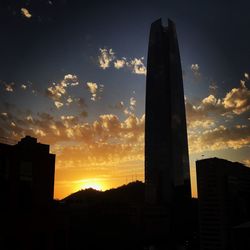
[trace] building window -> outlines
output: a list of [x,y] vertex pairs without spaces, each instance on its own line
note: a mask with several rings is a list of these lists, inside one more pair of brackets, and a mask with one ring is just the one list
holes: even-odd
[[30,162],[21,162],[20,165],[20,169],[19,176],[21,181],[32,181],[32,163]]

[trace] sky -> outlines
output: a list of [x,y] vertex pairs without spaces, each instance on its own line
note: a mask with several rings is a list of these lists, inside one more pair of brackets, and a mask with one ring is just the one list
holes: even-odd
[[36,137],[40,143],[50,144],[51,153],[56,154],[56,164],[54,197],[60,199],[78,190],[90,187],[104,190],[137,180],[144,181],[144,144],[145,90],[148,40],[151,23],[160,18],[165,26],[169,17],[176,23],[182,65],[186,110],[191,179],[193,196],[197,196],[195,169],[195,161],[202,158],[217,157],[240,162],[250,167],[250,92],[249,88],[250,68],[249,62],[250,54],[249,12],[250,4],[246,1],[170,1],[166,0],[144,1],[117,1],[35,0],[25,1],[3,0],[0,4],[0,137],[1,141],[14,144],[26,135]]

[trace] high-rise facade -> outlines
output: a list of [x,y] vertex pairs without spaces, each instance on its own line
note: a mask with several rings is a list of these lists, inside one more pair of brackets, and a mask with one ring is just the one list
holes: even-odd
[[191,197],[188,149],[184,97],[182,73],[180,57],[175,25],[171,20],[168,20],[168,26],[164,27],[160,19],[152,23],[151,27],[148,50],[146,86],[146,103],[145,138],[145,172],[146,194],[146,202],[155,205],[166,205],[173,204],[174,200],[181,196]]
[[[232,162],[222,159],[212,158],[196,161],[198,196],[200,239],[200,250],[235,250],[248,249],[245,243],[245,247],[240,247],[244,241],[249,243],[249,234],[247,237],[246,234],[247,230],[241,230],[246,229],[250,220],[250,169],[242,164],[237,162]],[[239,241],[243,242],[239,245]]]

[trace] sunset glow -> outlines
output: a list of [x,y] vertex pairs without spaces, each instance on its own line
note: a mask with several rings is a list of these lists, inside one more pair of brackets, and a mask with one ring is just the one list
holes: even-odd
[[100,183],[97,182],[99,181],[94,179],[92,180],[87,180],[83,181],[82,189],[87,189],[91,188],[99,191],[103,191],[103,185]]
[[[182,3],[187,12],[179,11],[180,4],[173,2],[171,9],[164,0],[159,5],[155,3],[133,3],[133,9],[130,4],[114,2],[112,7],[100,0],[95,8],[86,9],[84,1],[28,1],[24,5],[7,3],[4,8],[0,8],[1,32],[4,36],[1,42],[0,83],[0,137],[5,143],[14,144],[27,135],[37,138],[39,142],[50,145],[51,153],[56,154],[54,197],[60,199],[81,189],[92,188],[99,190],[106,190],[137,180],[144,181],[144,144],[146,68],[149,30],[152,21],[162,17],[163,22],[172,17],[176,24],[181,57],[186,111],[189,153],[193,195],[196,196],[195,161],[202,158],[217,157],[250,165],[249,149],[250,145],[250,126],[249,53],[248,22],[243,21],[236,25],[235,20],[248,17],[248,8],[241,7],[236,18],[221,17],[227,12],[217,12],[226,5],[214,8],[212,4],[198,3],[189,8],[189,3]],[[245,39],[234,39],[232,35],[232,27],[237,27],[237,36]],[[198,4],[208,15],[197,15]],[[164,119],[160,102],[158,111]]]

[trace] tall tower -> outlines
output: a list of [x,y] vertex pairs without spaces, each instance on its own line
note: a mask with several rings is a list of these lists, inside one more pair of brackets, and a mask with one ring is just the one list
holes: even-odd
[[182,73],[180,57],[175,25],[170,19],[167,27],[163,27],[160,19],[151,24],[148,51],[146,87],[146,109],[145,132],[145,171],[146,193],[146,202],[155,205],[166,205],[173,204],[173,202],[184,196],[191,198],[189,166],[186,124]]

